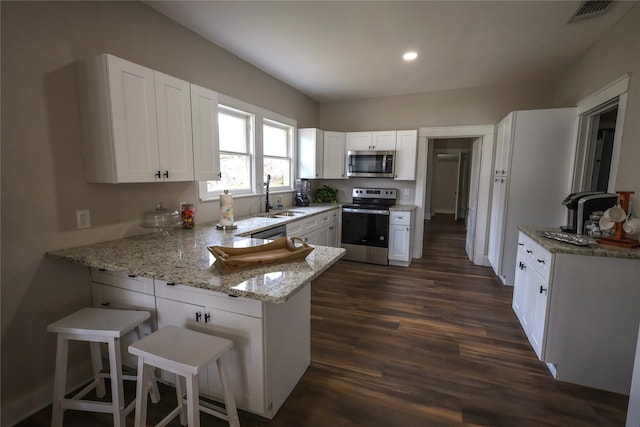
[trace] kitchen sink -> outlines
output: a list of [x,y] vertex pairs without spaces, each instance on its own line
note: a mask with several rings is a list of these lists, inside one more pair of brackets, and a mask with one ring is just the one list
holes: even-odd
[[275,214],[277,216],[289,217],[297,215],[301,213],[302,212],[294,211],[285,211]]

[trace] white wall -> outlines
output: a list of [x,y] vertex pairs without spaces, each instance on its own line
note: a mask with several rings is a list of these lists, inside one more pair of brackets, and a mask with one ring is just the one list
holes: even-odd
[[625,191],[636,191],[631,199],[635,214],[640,215],[640,146],[640,74],[640,4],[636,4],[602,39],[586,51],[584,55],[564,72],[558,79],[555,106],[575,105],[580,101],[627,73],[630,75],[628,98],[616,184],[616,190]]
[[[313,100],[173,22],[140,2],[1,2],[2,118],[2,286],[1,290],[2,332],[2,425],[6,425],[11,414],[37,402],[28,402],[32,398],[50,399],[55,355],[55,337],[45,331],[47,324],[91,302],[86,268],[45,260],[45,251],[123,237],[143,231],[138,226],[144,211],[152,209],[159,200],[176,209],[180,201],[196,201],[196,222],[210,221],[219,217],[217,203],[197,203],[197,183],[118,184],[89,184],[84,181],[81,151],[81,135],[74,62],[81,58],[106,52],[223,93],[298,120],[300,126],[317,127],[318,105]],[[261,197],[236,200],[237,214],[256,212],[262,207]],[[90,209],[92,229],[75,230],[76,209]],[[77,366],[84,351],[72,345],[72,366]]]

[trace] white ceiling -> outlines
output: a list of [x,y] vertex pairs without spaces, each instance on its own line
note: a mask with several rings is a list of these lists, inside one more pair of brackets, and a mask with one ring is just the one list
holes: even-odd
[[[567,23],[583,1],[444,1],[143,1],[149,6],[289,85],[322,102],[551,79],[556,77],[628,11],[636,2],[614,2],[603,16]],[[409,49],[419,52],[418,60],[406,64],[400,56]]]

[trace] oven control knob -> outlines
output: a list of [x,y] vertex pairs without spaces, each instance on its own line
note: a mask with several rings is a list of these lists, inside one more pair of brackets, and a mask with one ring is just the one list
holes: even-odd
[[380,237],[379,235],[379,240],[382,241],[386,240],[385,239],[385,236],[381,235]]

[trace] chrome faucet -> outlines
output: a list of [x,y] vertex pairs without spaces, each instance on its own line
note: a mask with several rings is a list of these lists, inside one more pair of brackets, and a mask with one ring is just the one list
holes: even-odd
[[270,204],[269,199],[269,188],[271,177],[269,173],[267,176],[267,182],[265,183],[266,189],[265,209],[265,212],[267,213],[274,207]]

